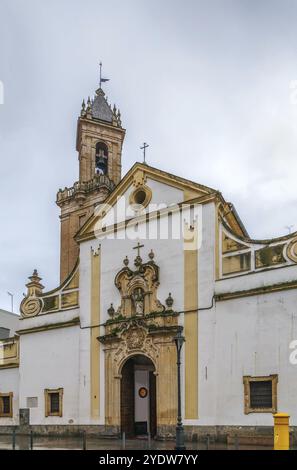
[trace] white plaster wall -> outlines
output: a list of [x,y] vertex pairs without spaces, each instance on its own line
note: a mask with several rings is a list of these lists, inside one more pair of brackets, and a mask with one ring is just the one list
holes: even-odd
[[[101,293],[101,323],[105,322],[108,318],[107,310],[112,302],[116,310],[120,304],[120,295],[114,283],[115,276],[123,266],[123,260],[127,254],[130,261],[129,267],[134,270],[134,260],[138,252],[132,248],[136,246],[139,238],[144,247],[140,250],[144,262],[149,261],[148,254],[153,249],[155,256],[155,261],[160,269],[160,285],[158,289],[158,298],[164,305],[170,291],[174,299],[174,309],[183,310],[184,301],[183,296],[183,266],[184,260],[182,239],[173,240],[163,239],[158,239],[157,225],[161,223],[156,220],[150,220],[150,239],[146,238],[145,229],[146,224],[139,224],[138,229],[128,228],[127,232],[119,231],[116,239],[106,238],[99,240],[88,241],[81,244],[80,259],[80,315],[82,328],[80,332],[79,393],[79,423],[93,422],[90,417],[90,328],[90,303],[91,281],[91,250],[101,248],[101,281],[100,285]],[[96,422],[104,425],[104,403],[105,399],[104,378],[105,374],[104,365],[104,354],[103,347],[101,347],[100,360],[100,419]],[[165,185],[162,185],[162,198],[166,199]],[[174,188],[167,187],[170,198]],[[177,222],[173,214],[173,224]],[[105,334],[102,326],[100,334]]]
[[13,425],[17,425],[19,421],[19,368],[11,368],[9,369],[0,369],[0,393],[8,393],[13,392],[13,418],[8,418],[0,417],[0,430],[2,426]]
[[173,205],[184,201],[184,195],[183,191],[167,184],[154,180],[148,177],[146,184],[152,191],[152,198],[150,204],[157,204],[155,205],[163,204],[167,206]]
[[244,375],[259,376],[265,375],[278,374],[278,411],[290,413],[292,425],[297,425],[297,408],[296,404],[297,388],[297,366],[291,365],[289,361],[290,350],[289,345],[292,340],[297,338],[296,292],[292,290],[279,293],[268,294],[218,302],[213,310],[199,313],[199,400],[200,424],[235,425],[273,425],[272,415],[268,413],[253,413],[248,415],[244,415],[244,395],[242,379]]
[[[214,203],[210,203],[202,206],[202,217],[198,220],[198,224],[202,225],[202,229],[198,230],[200,240],[198,254],[198,303],[199,309],[203,309],[211,307],[214,293],[215,265],[215,244],[216,240],[215,233],[215,220],[216,212]],[[198,315],[198,414],[200,418],[200,408],[206,411],[209,407],[209,397],[205,394],[200,392],[202,370],[201,359],[203,356],[203,350],[204,344],[200,341],[201,335],[201,312]],[[185,409],[184,393],[185,367],[185,348],[182,349],[182,364],[183,390],[182,394],[183,410]],[[200,419],[188,419],[183,422],[188,425],[200,425]],[[209,382],[213,379],[209,377]],[[183,279],[180,281],[183,283]]]
[[216,282],[215,290],[217,294],[221,294],[227,292],[234,292],[238,291],[251,289],[253,288],[270,286],[276,284],[293,281],[297,279],[297,264],[283,267],[277,268],[268,269],[264,271],[235,276],[227,278],[222,279]]
[[25,330],[33,328],[42,327],[46,327],[51,325],[55,325],[58,323],[62,323],[71,321],[77,319],[79,316],[79,308],[71,309],[56,312],[52,313],[42,314],[34,317],[20,318],[19,323],[19,330]]
[[[20,357],[20,408],[27,408],[27,397],[38,397],[38,408],[30,408],[30,424],[77,424],[78,420],[78,393],[79,349],[79,326],[56,329],[23,335],[21,336]],[[45,410],[44,389],[64,388],[63,403],[63,417],[45,417]]]
[[[78,416],[79,424],[104,424],[104,415],[102,416],[104,409],[104,400],[102,404],[102,397],[100,394],[100,416],[99,420],[91,419],[91,401],[90,397],[91,381],[90,373],[91,329],[91,305],[90,301],[91,297],[91,250],[99,248],[99,241],[92,241],[81,244],[80,249],[80,318],[81,328],[79,332],[79,366],[78,374],[79,378],[78,405]],[[104,395],[104,387],[102,386],[102,392]],[[102,384],[104,379],[102,377]]]
[[215,222],[216,212],[214,203],[210,203],[202,206],[202,219],[200,222],[202,225],[202,230],[201,245],[198,252],[198,298],[199,308],[205,308],[210,306],[212,302],[212,298],[214,294],[215,266],[215,245],[216,241],[215,232]]
[[[297,425],[296,405],[297,387],[297,367],[289,363],[289,343],[297,337],[296,295],[295,290],[218,302],[211,310],[213,294],[244,289],[288,281],[296,278],[297,266],[241,276],[215,282],[215,206],[211,203],[203,206],[202,218],[198,221],[202,226],[202,237],[198,257],[198,294],[199,307],[198,338],[198,400],[199,420],[187,420],[184,424],[215,425],[272,425],[271,414],[244,414],[242,375],[279,375],[278,394],[278,410],[290,412],[292,425]],[[154,250],[156,263],[160,268],[160,285],[158,289],[158,299],[164,304],[170,291],[174,299],[174,309],[181,312],[184,308],[184,247],[182,239],[170,240],[156,237],[158,221],[150,220],[150,238],[145,238],[144,224],[128,229],[128,237],[122,232],[118,232],[118,238],[87,241],[81,245],[80,260],[80,314],[81,328],[73,327],[25,335],[21,336],[20,407],[26,407],[26,397],[39,396],[39,409],[31,409],[31,424],[68,424],[70,419],[75,424],[104,424],[104,403],[105,399],[104,378],[104,352],[102,346],[100,354],[100,418],[94,422],[90,416],[90,327],[91,261],[91,249],[101,248],[101,323],[108,319],[107,310],[112,302],[116,310],[120,303],[120,295],[114,284],[115,275],[123,266],[123,260],[127,254],[132,270],[136,252],[135,247],[139,238],[144,247],[140,250],[143,261],[147,261],[150,250]],[[44,388],[55,388],[64,387],[64,418],[44,417]],[[73,310],[19,322],[25,325],[30,326],[68,320],[77,316],[78,312]],[[154,189],[155,198],[167,200],[176,196],[170,187],[163,185],[159,193]],[[185,315],[180,315],[181,324]],[[0,381],[4,371],[0,371]],[[105,330],[101,326],[101,335]]]
[[[161,209],[178,203],[183,201],[183,191],[163,183],[154,180],[150,178],[147,178],[146,184],[152,191],[152,197],[149,205],[146,210],[147,212],[156,210],[159,208]],[[134,218],[134,214],[133,210],[127,210],[129,207],[129,200],[131,193],[136,189],[132,183],[121,196],[118,201],[114,206],[114,215],[108,214],[103,220],[103,224],[107,226],[116,222],[118,223],[124,220]]]
[[[141,255],[144,261],[149,261],[148,254],[152,248],[155,254],[155,261],[160,269],[160,285],[158,289],[158,298],[164,305],[170,291],[174,300],[174,308],[177,310],[183,310],[183,243],[179,240],[141,240],[141,244],[145,244],[141,251]],[[105,322],[108,318],[107,310],[112,302],[116,310],[120,304],[120,295],[114,283],[115,275],[123,266],[123,260],[127,254],[130,261],[130,268],[135,269],[133,264],[137,253],[133,248],[137,245],[135,240],[104,240],[101,244],[101,259],[102,263],[101,278],[101,322]],[[100,396],[104,398],[104,355],[103,348],[101,348],[101,385]],[[101,334],[104,334],[104,329],[102,328]],[[101,403],[102,410],[104,403]]]

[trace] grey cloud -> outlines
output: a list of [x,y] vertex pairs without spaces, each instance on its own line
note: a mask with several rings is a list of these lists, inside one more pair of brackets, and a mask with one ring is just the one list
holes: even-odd
[[233,202],[252,236],[257,238],[281,235],[286,232],[285,226],[296,223],[296,194],[297,106],[290,104],[290,81],[297,78],[297,4],[291,1],[263,1],[132,0],[107,2],[100,0],[2,0],[0,6],[0,76],[5,88],[5,104],[0,106],[0,153],[1,157],[0,308],[10,308],[6,290],[14,291],[19,302],[28,276],[37,266],[48,289],[58,284],[59,270],[59,212],[54,202],[57,188],[71,185],[77,179],[78,167],[75,140],[76,121],[82,99],[93,93],[98,84],[98,63],[102,59],[105,73],[111,80],[105,87],[110,100],[120,107],[127,134],[123,155],[124,174],[141,155],[139,147],[144,140],[150,143],[148,155],[150,164],[219,189]]

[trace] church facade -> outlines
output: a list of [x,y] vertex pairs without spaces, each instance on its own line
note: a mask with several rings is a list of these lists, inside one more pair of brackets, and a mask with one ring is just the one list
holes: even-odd
[[36,269],[28,280],[26,296],[20,306],[19,329],[13,338],[0,340],[0,426],[3,430],[15,426],[31,427],[41,432],[77,432],[81,429],[103,434],[135,436],[150,433],[153,438],[174,436],[177,414],[177,355],[174,339],[179,330],[186,339],[182,349],[181,376],[182,416],[186,434],[190,439],[202,433],[263,432],[273,426],[273,413],[288,412],[293,432],[297,431],[297,370],[295,350],[297,346],[297,233],[270,240],[251,240],[233,205],[225,201],[221,192],[137,162],[122,179],[121,172],[122,147],[125,135],[119,111],[109,105],[103,90],[99,87],[93,100],[83,103],[77,127],[77,149],[79,157],[79,180],[72,187],[58,190],[57,203],[61,211],[61,285],[52,291],[45,291]]

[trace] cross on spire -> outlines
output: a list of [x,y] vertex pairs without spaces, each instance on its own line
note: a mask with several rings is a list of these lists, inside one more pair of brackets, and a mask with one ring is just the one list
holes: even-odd
[[138,242],[136,247],[133,247],[133,249],[137,249],[138,250],[137,253],[138,258],[140,255],[140,248],[144,247],[144,245],[141,245],[139,241]]
[[149,146],[146,142],[144,142],[142,147],[139,148],[143,150],[143,163],[146,164],[146,148],[150,147]]
[[102,63],[101,61],[99,65],[100,69],[100,79],[99,86],[100,90],[101,88],[102,83],[109,81],[111,79],[106,78],[102,78]]

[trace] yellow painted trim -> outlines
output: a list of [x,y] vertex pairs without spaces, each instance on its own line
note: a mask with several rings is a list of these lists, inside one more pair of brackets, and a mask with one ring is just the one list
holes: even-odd
[[97,338],[100,336],[100,327],[93,327],[100,324],[100,284],[101,258],[100,247],[97,251],[91,250],[91,324],[92,328],[90,329],[91,341],[90,369],[91,381],[91,417],[97,419],[99,418],[100,414],[100,344]]
[[[58,417],[62,417],[63,415],[63,396],[64,390],[63,388],[60,388],[56,389],[45,389],[44,391],[45,405],[45,417],[54,416]],[[51,412],[50,405],[50,395],[56,393],[59,395],[59,410],[56,412]]]
[[[144,178],[148,177],[152,179],[184,191],[184,195],[188,195],[192,196],[195,192],[197,196],[206,195],[217,193],[217,191],[213,189],[185,179],[161,170],[139,163],[135,163],[114,190],[107,198],[104,203],[109,206],[113,206],[119,196],[120,196],[126,191],[129,186],[133,185],[134,176],[139,170],[143,172]],[[85,239],[89,239],[89,234],[93,232],[94,219],[95,221],[98,216],[93,214],[78,231],[75,236],[76,241],[81,241]]]
[[[118,231],[126,227],[127,224],[133,220],[134,222],[139,224],[147,220],[147,213],[125,220],[117,224],[115,224],[105,227],[104,231],[100,229],[100,225],[96,226],[97,221],[101,218],[99,214],[92,220],[92,224],[90,227],[90,231],[83,234],[76,238],[77,242],[80,242],[90,240],[97,238],[101,235],[105,236],[109,233],[113,233],[116,229]],[[150,212],[149,215],[150,220],[158,219],[164,215],[167,217],[168,213],[173,213],[181,210],[184,205],[205,204],[216,200],[217,194],[215,193],[206,195],[197,197],[197,198],[186,201],[179,203],[174,206],[167,207],[156,211]],[[106,207],[108,211],[108,206],[103,206],[102,212]]]
[[142,208],[143,208],[147,207],[151,200],[152,196],[152,192],[150,188],[146,185],[140,185],[142,186],[138,186],[130,195],[129,199],[129,203],[132,207],[134,205],[138,205],[138,204],[136,200],[137,194],[141,191],[145,193],[145,199],[141,204]]
[[16,363],[12,364],[0,365],[0,370],[7,369],[19,368],[19,363],[15,364]]
[[2,403],[0,399],[0,418],[12,418],[13,416],[13,392],[9,392],[7,393],[0,393],[0,398],[4,397],[8,397],[9,399],[9,413],[4,413],[2,407]]
[[64,289],[67,290],[66,288],[68,283],[72,282],[72,280],[76,275],[78,271],[79,267],[79,257],[72,271],[71,272],[63,282],[56,288],[50,291],[45,292],[40,295],[39,297],[43,298],[44,297],[48,297],[61,291]]
[[247,290],[231,292],[228,292],[216,295],[215,298],[216,301],[222,301],[236,299],[236,298],[267,294],[286,290],[297,289],[297,283],[295,280],[289,282],[273,285],[261,287],[256,288]]
[[[185,351],[185,419],[198,419],[198,252],[197,247],[190,250],[186,249],[186,240],[184,243],[184,310],[188,312],[184,318]],[[194,230],[197,232],[197,226]]]
[[[257,413],[277,413],[277,393],[278,375],[274,374],[269,376],[243,376],[244,392],[244,414]],[[250,382],[256,382],[259,381],[272,381],[272,408],[252,408],[251,403]]]
[[229,226],[224,219],[223,213],[220,210],[220,221],[228,236],[235,238],[239,243],[244,243],[249,244],[247,248],[254,244],[261,245],[269,245],[274,244],[279,242],[290,241],[297,237],[297,231],[291,233],[286,235],[274,238],[266,239],[254,239],[247,236],[243,236],[236,232],[233,228]]
[[220,277],[220,242],[221,244],[220,235],[220,231],[219,210],[219,205],[217,202],[215,209],[215,278],[217,281]]
[[[62,311],[65,312],[71,310],[76,310],[79,308],[79,304],[73,307],[73,306],[63,308],[63,310],[59,309],[50,311],[47,311],[43,313],[38,314],[38,318],[49,315],[55,314]],[[27,320],[29,320],[35,317],[20,317],[19,321]]]
[[70,327],[75,326],[80,324],[80,320],[79,317],[78,317],[66,322],[62,322],[35,327],[19,330],[16,332],[18,335],[22,335],[27,334],[34,333],[56,329]]

